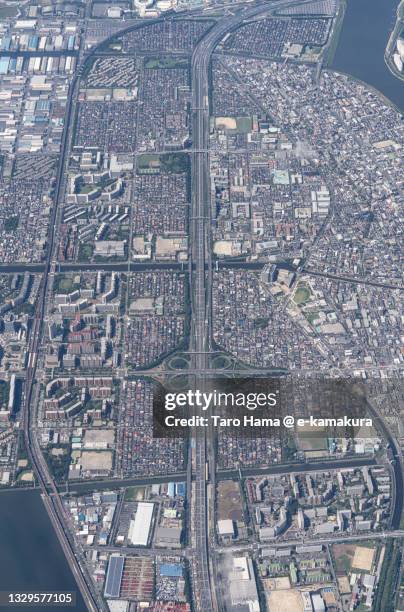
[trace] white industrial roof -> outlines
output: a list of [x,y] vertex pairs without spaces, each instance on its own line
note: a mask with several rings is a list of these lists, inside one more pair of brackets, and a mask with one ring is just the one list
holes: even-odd
[[131,543],[136,546],[147,546],[153,514],[154,504],[146,502],[139,502],[134,520],[131,520],[128,535],[128,537]]
[[220,535],[234,535],[234,528],[233,521],[230,519],[224,519],[218,521],[218,530]]

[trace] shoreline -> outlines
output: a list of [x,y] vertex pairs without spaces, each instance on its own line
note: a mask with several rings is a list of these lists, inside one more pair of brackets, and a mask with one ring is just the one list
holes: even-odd
[[389,37],[385,51],[384,58],[386,66],[394,77],[404,82],[404,68],[402,73],[397,69],[395,65],[392,57],[395,51],[395,46],[397,41],[401,34],[404,29],[404,0],[401,0],[397,8],[396,12],[396,16],[397,16],[395,25]]

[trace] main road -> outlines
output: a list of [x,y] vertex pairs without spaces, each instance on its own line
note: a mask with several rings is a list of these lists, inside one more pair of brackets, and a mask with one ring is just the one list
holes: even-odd
[[[195,48],[192,58],[193,153],[192,178],[193,193],[191,208],[191,228],[192,248],[191,257],[192,321],[191,348],[193,356],[192,369],[200,374],[197,384],[203,385],[208,368],[211,343],[210,302],[212,267],[211,262],[209,159],[209,67],[213,51],[226,34],[240,26],[244,21],[277,8],[309,3],[313,0],[275,0],[270,2],[250,4],[233,15],[227,15],[208,31]],[[45,504],[89,610],[105,610],[105,604],[94,592],[84,563],[79,562],[80,555],[70,537],[66,523],[64,507],[44,459],[35,434],[35,414],[30,409],[35,403],[35,380],[40,339],[43,331],[43,318],[47,299],[48,279],[56,269],[53,257],[58,208],[63,192],[67,156],[71,137],[72,111],[75,107],[77,88],[83,65],[72,82],[67,103],[67,113],[56,186],[55,203],[51,216],[48,250],[44,268],[43,280],[30,339],[30,353],[25,383],[26,413],[24,419],[24,427],[27,450],[41,488]],[[216,608],[209,558],[209,528],[207,508],[207,483],[208,473],[214,480],[215,468],[214,453],[205,436],[196,436],[195,445],[195,480],[194,521],[197,565],[194,585],[197,608],[206,612]],[[126,32],[143,26],[128,27]],[[90,59],[93,49],[85,59]],[[210,467],[206,471],[207,461]],[[117,36],[116,32],[111,39]]]
[[54,481],[40,447],[36,431],[36,412],[38,389],[36,378],[40,343],[44,328],[44,318],[48,294],[55,269],[54,254],[57,235],[56,231],[58,218],[66,180],[66,169],[72,133],[71,126],[78,91],[79,73],[75,74],[70,85],[66,106],[66,114],[54,195],[54,205],[51,212],[50,219],[47,250],[43,275],[29,338],[28,361],[24,386],[24,411],[22,417],[22,424],[28,456],[40,487],[43,501],[65,555],[85,603],[90,612],[102,611],[106,609],[103,601],[95,591],[86,567],[86,562],[69,529],[67,514]]
[[[197,385],[203,387],[209,362],[209,352],[211,344],[210,303],[212,267],[211,262],[211,218],[209,168],[209,125],[210,121],[209,96],[209,68],[212,55],[216,47],[227,33],[237,28],[246,20],[282,7],[310,2],[311,0],[296,1],[284,0],[254,4],[241,9],[233,15],[228,15],[211,28],[195,47],[192,57],[191,71],[192,75],[193,145],[191,222],[191,260],[192,332],[191,337],[192,369],[197,372]],[[195,513],[193,525],[195,529],[197,564],[194,588],[197,608],[208,612],[216,608],[209,556],[209,527],[207,501],[207,487],[209,475],[214,483],[215,461],[213,445],[208,445],[207,435],[199,434],[195,438],[195,498],[194,503]]]

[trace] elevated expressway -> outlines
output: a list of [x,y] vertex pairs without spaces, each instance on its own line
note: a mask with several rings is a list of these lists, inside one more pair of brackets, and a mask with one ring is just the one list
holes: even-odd
[[[211,242],[210,226],[211,220],[209,170],[209,69],[212,53],[227,33],[237,28],[245,21],[282,7],[308,3],[313,0],[277,0],[253,4],[249,3],[243,8],[238,5],[236,14],[228,14],[215,24],[199,42],[192,55],[192,105],[193,109],[192,196],[190,231],[192,248],[190,260],[192,308],[192,325],[190,350],[192,355],[192,370],[199,377],[198,384],[202,385],[210,366],[209,360],[211,349]],[[30,336],[29,356],[24,389],[26,410],[23,421],[27,451],[41,489],[45,505],[89,611],[105,610],[105,604],[94,589],[85,567],[82,551],[78,551],[69,531],[66,514],[57,488],[46,464],[35,433],[36,417],[34,408],[37,398],[36,374],[40,341],[43,331],[43,321],[51,278],[57,269],[54,255],[57,233],[59,206],[63,196],[68,154],[72,135],[74,110],[76,105],[78,86],[85,64],[96,52],[100,44],[84,57],[70,87],[67,105],[68,113],[66,118],[56,185],[55,204],[51,214],[48,248],[41,288]],[[207,506],[207,484],[209,476],[213,485],[216,471],[214,452],[204,435],[195,438],[195,491],[193,524],[196,537],[196,572],[194,585],[195,608],[207,612],[216,608],[209,553],[209,526]],[[126,32],[140,28],[147,24],[137,24],[115,33],[103,44]]]
[[[194,49],[191,68],[192,76],[193,144],[191,226],[191,262],[192,330],[191,335],[192,369],[196,372],[197,384],[202,387],[209,367],[209,355],[211,343],[211,306],[210,302],[212,269],[211,260],[212,249],[210,228],[211,218],[209,171],[209,125],[210,119],[209,92],[209,68],[212,55],[216,47],[226,34],[237,28],[245,21],[278,8],[306,3],[311,0],[300,1],[279,0],[255,4],[243,8],[233,15],[228,15],[209,30]],[[196,574],[194,588],[197,608],[207,612],[217,608],[215,601],[213,579],[209,557],[209,535],[210,527],[208,517],[207,485],[209,477],[213,485],[216,469],[213,445],[209,445],[206,435],[198,434],[195,438],[195,491],[193,524],[196,538]]]

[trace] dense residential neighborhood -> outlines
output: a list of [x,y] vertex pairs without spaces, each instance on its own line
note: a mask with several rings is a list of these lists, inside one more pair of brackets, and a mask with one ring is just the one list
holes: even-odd
[[[345,0],[136,0],[61,2],[0,0],[0,515],[1,565],[8,569],[0,580],[0,605],[15,606],[15,592],[49,591],[51,598],[27,602],[99,612],[264,612],[387,611],[404,610],[403,427],[403,190],[404,109],[373,84],[332,64],[351,10]],[[382,66],[400,87],[404,33],[399,11]],[[8,555],[17,546],[32,566],[9,584]],[[49,534],[31,555],[29,537],[47,530]],[[34,526],[36,512],[46,526]],[[276,387],[274,405],[265,404]]]

